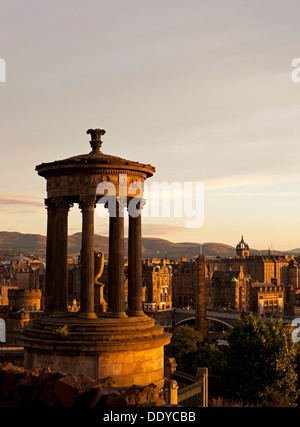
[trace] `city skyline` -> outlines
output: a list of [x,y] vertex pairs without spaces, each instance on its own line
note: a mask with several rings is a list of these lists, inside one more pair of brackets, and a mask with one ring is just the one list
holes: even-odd
[[[38,177],[35,170],[36,165],[91,151],[85,131],[91,127],[103,127],[107,132],[103,139],[103,152],[151,164],[157,169],[151,182],[204,182],[204,225],[196,229],[185,229],[185,218],[143,218],[143,236],[159,237],[176,242],[217,242],[235,246],[243,233],[251,248],[261,249],[288,250],[300,247],[300,232],[297,227],[300,198],[299,184],[300,84],[292,81],[292,60],[300,56],[297,40],[300,32],[297,18],[300,7],[296,1],[247,3],[231,0],[223,4],[217,1],[202,3],[192,0],[143,3],[134,0],[124,3],[120,1],[66,1],[62,4],[56,1],[46,1],[41,4],[34,0],[22,5],[4,1],[0,19],[3,36],[0,42],[0,57],[6,61],[6,83],[0,83],[0,107],[2,163],[0,174],[3,183],[0,194],[1,230],[46,235],[46,218],[43,200],[46,196],[45,182]],[[69,235],[81,230],[80,210],[76,208],[70,211]],[[95,216],[95,232],[102,235],[107,227],[105,220]]]

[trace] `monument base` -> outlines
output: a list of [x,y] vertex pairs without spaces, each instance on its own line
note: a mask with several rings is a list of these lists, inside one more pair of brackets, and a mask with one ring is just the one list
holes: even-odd
[[164,371],[164,346],[170,342],[171,334],[165,332],[161,326],[155,325],[155,321],[147,316],[137,317],[130,317],[114,319],[103,315],[95,319],[84,319],[79,317],[78,313],[57,317],[49,315],[44,315],[38,318],[29,326],[25,328],[22,338],[24,345],[24,369],[32,369],[44,367],[49,367],[53,371],[61,371],[77,375],[87,375],[94,379],[113,377],[117,386],[146,385],[152,383],[159,385],[163,383]]

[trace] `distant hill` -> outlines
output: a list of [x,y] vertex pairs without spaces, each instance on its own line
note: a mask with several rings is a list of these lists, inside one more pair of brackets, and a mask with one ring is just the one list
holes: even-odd
[[285,252],[288,254],[300,254],[300,248],[296,248],[288,251]]
[[[201,250],[199,244],[186,242],[180,243],[175,243],[164,239],[156,238],[143,238],[142,243],[142,253],[144,258],[161,257],[167,255],[169,258],[178,259],[183,256],[190,257],[198,256],[200,251],[206,255],[215,256],[219,254],[221,256],[234,256],[235,252],[235,248],[224,244],[212,243],[206,243],[202,245]],[[8,232],[4,231],[0,233],[0,250],[8,250],[19,251],[23,253],[44,256],[46,251],[46,236],[35,234],[24,234],[16,232]],[[69,255],[78,255],[81,247],[81,233],[76,233],[68,237]],[[104,252],[105,256],[108,257],[109,241],[107,236],[95,235],[95,248]],[[127,251],[128,245],[127,239],[125,239],[125,251]]]
[[[149,258],[156,257],[161,258],[166,255],[170,259],[180,259],[180,257],[185,256],[189,258],[197,256],[201,253],[207,256],[235,257],[235,247],[220,243],[215,243],[209,242],[201,245],[196,243],[187,242],[175,243],[164,239],[147,237],[142,239],[142,253],[144,258]],[[20,252],[24,255],[27,254],[45,256],[46,248],[46,237],[38,234],[24,234],[17,232],[10,232],[2,231],[0,234],[0,259],[5,259],[13,252]],[[76,233],[68,237],[69,255],[78,255],[81,247],[81,233]],[[99,235],[95,235],[95,248],[103,252],[106,258],[108,257],[109,241],[108,237]],[[260,254],[265,254],[269,251],[259,251],[254,249],[249,251],[251,255]],[[285,253],[298,255],[300,253],[300,249],[296,249],[289,251],[285,251]],[[125,238],[125,251],[127,251],[128,242]],[[280,254],[280,251],[273,251],[274,254]],[[7,257],[3,257],[6,253]]]
[[44,254],[46,246],[46,237],[38,234],[24,234],[17,232],[10,232],[2,231],[0,234],[0,249],[11,249],[17,251],[25,252],[35,254]]

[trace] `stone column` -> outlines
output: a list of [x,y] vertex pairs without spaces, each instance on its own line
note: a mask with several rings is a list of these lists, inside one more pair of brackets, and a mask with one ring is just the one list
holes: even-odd
[[206,309],[207,311],[206,302],[206,292],[205,269],[205,259],[204,255],[200,255],[197,261],[197,270],[196,275],[197,279],[196,298],[196,317],[195,322],[196,330],[201,333],[201,334],[204,339],[207,338],[207,316]]
[[110,234],[109,239],[109,277],[110,281],[109,285],[111,294],[111,313],[112,317],[127,317],[125,310],[125,300],[124,277],[124,222],[123,209],[125,208],[117,203],[115,214],[109,210],[110,218],[110,225],[109,230]]
[[51,312],[53,308],[54,302],[55,271],[56,243],[55,245],[56,233],[56,221],[57,223],[56,207],[52,199],[45,199],[45,203],[47,210],[47,233],[46,256],[46,272],[45,295],[45,313]]
[[142,276],[142,243],[141,220],[141,201],[136,205],[136,209],[132,212],[129,208],[129,225],[128,258],[128,315],[133,316],[144,316],[143,307]]
[[108,311],[112,312],[112,262],[113,256],[112,252],[113,244],[113,222],[111,218],[111,215],[109,215],[109,243],[108,264],[108,284],[107,288],[108,296],[108,302],[107,300],[108,306]]
[[55,259],[55,275],[54,298],[54,315],[63,315],[67,313],[68,297],[68,211],[72,205],[67,198],[63,197],[53,198],[56,208],[57,215],[56,224],[55,251],[56,254]]
[[82,212],[82,237],[81,260],[81,302],[80,317],[89,318],[95,318],[97,317],[94,311],[94,212],[96,201],[96,196],[86,196],[84,197],[80,197],[79,202],[79,206]]

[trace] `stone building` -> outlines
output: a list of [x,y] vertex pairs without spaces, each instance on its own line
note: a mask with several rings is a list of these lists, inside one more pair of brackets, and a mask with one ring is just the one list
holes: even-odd
[[166,258],[161,260],[157,259],[148,260],[150,259],[143,260],[143,266],[142,270],[143,274],[143,288],[145,292],[144,294],[143,305],[144,310],[147,315],[155,320],[156,324],[163,326],[165,330],[171,330],[174,323],[174,314],[172,306],[172,280],[173,272],[172,267],[168,259]]
[[8,286],[0,286],[0,307],[3,306],[9,305],[9,302],[8,293],[10,289],[19,289],[18,287]]
[[193,258],[189,262],[186,258],[182,258],[180,262],[175,262],[173,265],[172,292],[173,306],[181,308],[182,307],[194,309],[196,313],[196,329],[201,333],[204,338],[207,336],[207,322],[206,317],[207,301],[206,270],[205,256],[201,255],[197,258]]
[[273,283],[279,285],[291,285],[293,289],[298,288],[298,277],[299,273],[298,268],[298,264],[295,260],[293,255],[273,255],[269,250],[268,254],[262,255],[249,255],[249,246],[244,241],[242,236],[242,239],[236,247],[236,259],[223,259],[221,263],[226,264],[226,269],[233,268],[231,269],[236,269],[241,265],[243,265],[244,273],[250,275],[254,281],[265,283]]
[[[284,299],[284,313],[292,315],[300,312],[299,263],[300,259],[295,258],[291,255],[274,255],[270,253],[263,255],[250,255],[249,245],[244,240],[242,235],[241,241],[236,245],[236,258],[224,258],[206,259],[205,266],[206,308],[218,307],[243,312],[249,312],[256,307],[253,303],[252,286],[254,282],[270,284],[275,287],[282,286]],[[188,261],[185,257],[173,264],[173,307],[188,307],[194,310],[196,294],[195,282],[196,272],[195,260]]]
[[9,303],[14,309],[14,310],[18,311],[23,309],[29,311],[41,311],[41,306],[42,290],[38,289],[10,289],[8,292],[8,297]]
[[[299,275],[298,260],[291,255],[273,255],[270,251],[265,255],[249,255],[249,245],[245,243],[243,237],[236,247],[236,258],[226,258],[208,261],[207,265],[206,274],[208,302],[209,307],[216,306],[248,312],[252,310],[258,310],[258,305],[253,303],[253,292],[257,290],[257,286],[252,283],[267,284],[266,290],[270,284],[276,289],[281,286],[279,292],[283,292],[283,313],[293,315],[298,309],[298,304],[300,307],[299,294]],[[265,299],[271,293],[266,293]],[[264,284],[260,288],[265,289]],[[279,301],[277,306],[280,307]]]
[[285,256],[274,255],[251,255],[246,258],[234,258],[222,259],[220,265],[221,269],[226,270],[238,270],[239,266],[243,266],[244,273],[250,275],[254,281],[265,282],[265,283],[270,282],[280,285],[285,285],[292,284],[293,287],[297,287],[298,280],[293,271],[298,269],[298,265],[291,266],[291,261],[295,260],[292,256],[284,255]]
[[252,281],[250,276],[244,274],[242,265],[239,270],[232,270],[222,271],[220,270],[214,271],[211,281],[211,292],[215,307],[230,309],[238,311],[249,312],[250,306],[250,290]]
[[254,282],[251,287],[250,294],[250,308],[252,312],[262,315],[284,315],[284,287],[279,285],[275,285],[272,283],[264,283]]
[[11,278],[9,272],[7,268],[7,266],[2,263],[0,263],[0,286],[2,287],[7,286],[11,286]]
[[198,283],[201,278],[199,278],[198,263],[196,258],[189,260],[186,258],[182,258],[180,262],[175,262],[173,265],[173,291],[172,295],[173,301],[173,305],[177,307],[188,307],[192,309],[196,308],[196,301],[197,287]]
[[298,289],[299,275],[298,263],[293,255],[276,255],[269,252],[263,255],[249,255],[249,245],[244,241],[243,237],[236,247],[236,258],[222,258],[213,261],[209,261],[209,263],[213,263],[213,271],[218,270],[228,271],[231,270],[239,270],[240,266],[243,266],[244,274],[249,275],[255,281],[263,283],[273,283],[279,285],[289,285],[294,289]]
[[172,280],[173,272],[172,267],[168,259],[164,258],[159,263],[158,260],[144,260],[142,269],[143,273],[143,283],[145,290],[144,310],[148,312],[160,310],[171,309],[172,307]]
[[12,288],[8,290],[8,304],[0,308],[0,317],[6,322],[6,344],[15,345],[22,344],[19,338],[19,334],[23,331],[24,327],[30,323],[40,314],[42,297],[42,291],[39,289],[22,289]]
[[45,281],[45,265],[42,261],[38,260],[31,260],[27,258],[21,256],[19,257],[15,257],[6,267],[10,280],[11,286],[17,287],[23,289],[43,289]]
[[240,271],[242,267],[244,276],[253,282],[266,283],[271,283],[277,286],[284,286],[284,291],[285,299],[284,303],[286,312],[290,312],[292,307],[296,305],[296,292],[299,288],[299,271],[297,259],[290,255],[273,255],[270,251],[264,255],[249,255],[249,245],[244,241],[243,237],[236,247],[236,258],[222,258],[208,261],[206,278],[207,282],[208,298],[208,307],[220,305],[220,299],[224,301],[221,304],[233,306],[239,308],[241,304],[233,303],[232,298],[224,298],[226,293],[225,288],[221,290],[222,286],[217,288],[220,290],[217,293],[215,286],[216,280],[224,285],[226,281],[225,276],[230,276],[232,271]]

